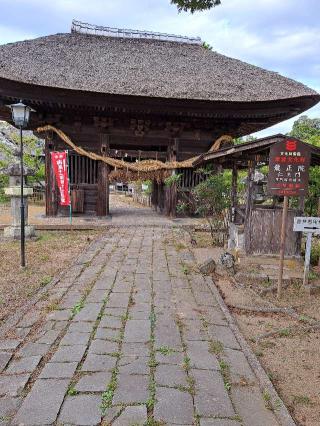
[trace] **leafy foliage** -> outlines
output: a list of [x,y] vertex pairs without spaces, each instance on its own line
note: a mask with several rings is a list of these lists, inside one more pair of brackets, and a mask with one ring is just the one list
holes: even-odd
[[198,215],[204,218],[207,222],[210,229],[212,239],[214,242],[215,236],[215,229],[223,227],[225,220],[225,213],[230,205],[230,174],[227,172],[217,174],[215,170],[208,169],[200,169],[197,171],[205,177],[205,180],[199,183],[191,192],[190,196],[185,201],[178,203],[178,212],[194,211]]
[[[289,135],[300,139],[304,142],[320,147],[320,118],[316,118],[312,119],[307,116],[302,116],[297,120],[295,121]],[[320,195],[320,167],[311,167],[309,174],[309,194],[305,202],[305,211],[307,215],[313,216],[317,216],[318,202]]]
[[197,11],[202,11],[211,9],[211,8],[221,4],[221,0],[171,0],[171,3],[176,5],[179,11],[179,12],[184,11],[189,11],[193,13]]

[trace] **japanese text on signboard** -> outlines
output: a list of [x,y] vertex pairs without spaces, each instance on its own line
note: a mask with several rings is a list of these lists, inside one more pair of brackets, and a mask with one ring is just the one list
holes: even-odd
[[53,168],[60,194],[60,205],[65,206],[70,206],[70,200],[68,180],[67,161],[67,157],[66,152],[59,152],[55,151],[51,153],[51,159]]
[[269,194],[274,195],[300,196],[305,194],[307,192],[309,171],[310,159],[311,152],[309,146],[298,140],[289,138],[279,142],[273,145],[270,150],[268,182],[268,190]]

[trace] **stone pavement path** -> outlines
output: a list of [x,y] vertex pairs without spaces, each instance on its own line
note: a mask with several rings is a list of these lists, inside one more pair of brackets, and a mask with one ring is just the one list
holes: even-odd
[[110,229],[103,237],[94,242],[60,280],[19,322],[8,336],[0,339],[0,425],[129,425],[272,426],[278,424],[272,412],[266,408],[255,377],[211,290],[213,284],[210,278],[199,275],[193,268],[193,259],[189,251],[182,249],[174,229],[149,227],[141,228],[120,227]]

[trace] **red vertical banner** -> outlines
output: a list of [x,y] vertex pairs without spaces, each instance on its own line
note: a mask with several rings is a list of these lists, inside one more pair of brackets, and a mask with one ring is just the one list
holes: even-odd
[[69,185],[67,165],[67,157],[66,152],[62,152],[53,151],[51,154],[51,159],[52,165],[56,179],[60,194],[60,205],[65,206],[69,206],[70,204]]

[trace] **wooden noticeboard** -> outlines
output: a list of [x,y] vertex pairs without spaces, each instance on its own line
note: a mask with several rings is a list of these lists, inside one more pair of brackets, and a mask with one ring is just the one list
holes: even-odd
[[309,170],[311,154],[311,150],[310,147],[297,139],[293,138],[288,138],[273,145],[270,150],[269,161],[268,186],[268,192],[270,195],[287,196],[302,196],[307,194],[308,188]]

